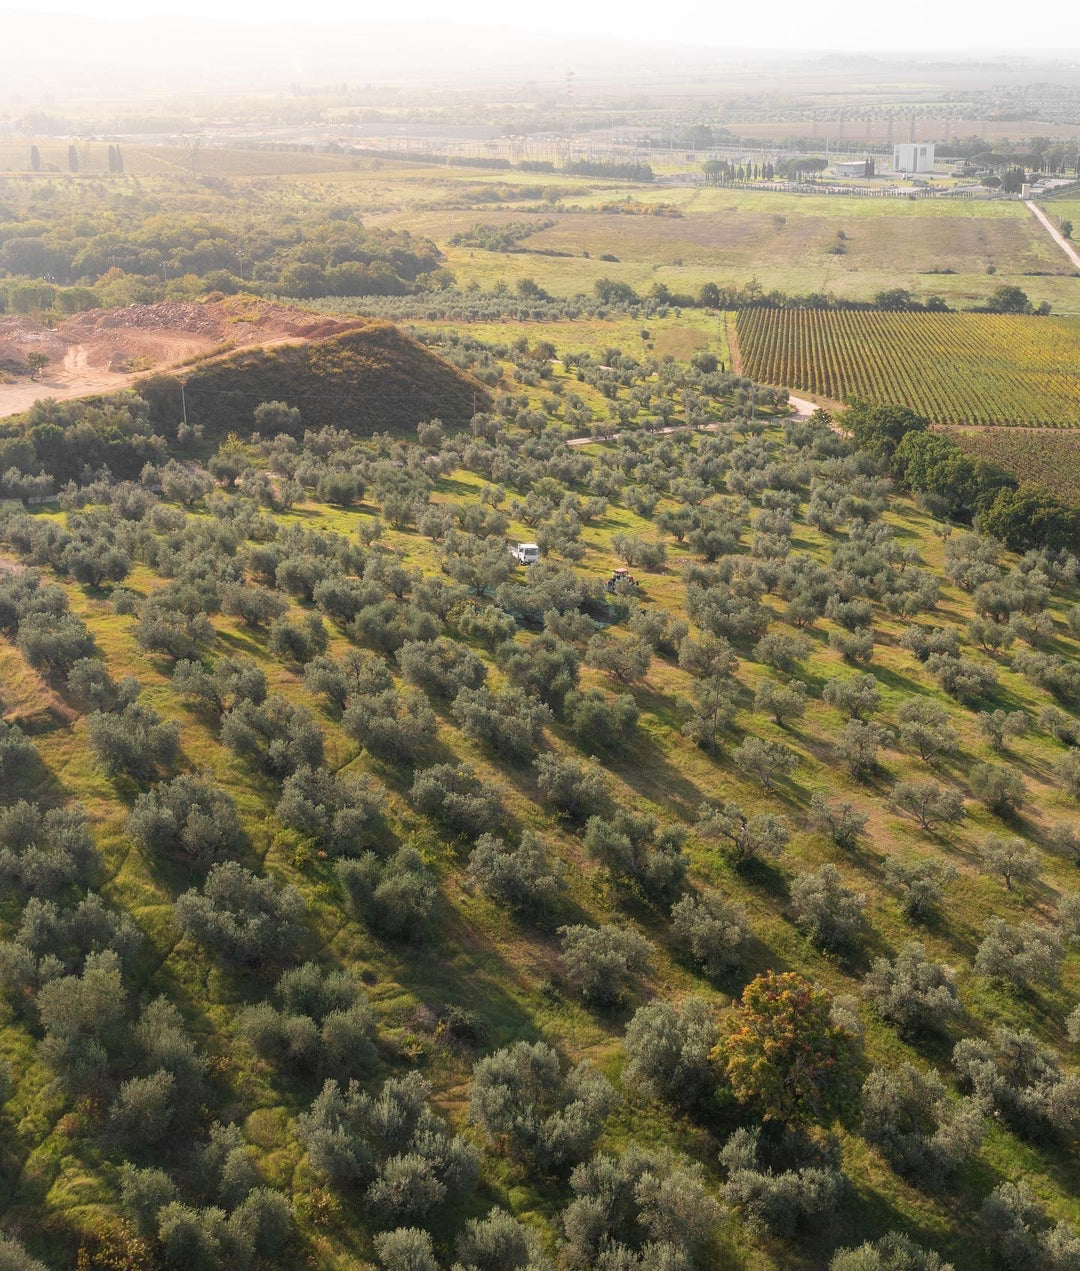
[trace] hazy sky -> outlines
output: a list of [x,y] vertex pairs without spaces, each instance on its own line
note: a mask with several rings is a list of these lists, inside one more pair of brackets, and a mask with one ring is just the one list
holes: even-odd
[[32,9],[83,14],[103,18],[138,19],[156,15],[201,14],[248,23],[282,20],[313,22],[417,21],[521,28],[542,31],[547,35],[614,36],[632,40],[732,48],[787,48],[908,51],[965,50],[1060,50],[1080,48],[1080,20],[1073,0],[1045,0],[1030,11],[1039,14],[1035,22],[1012,0],[908,0],[906,5],[870,3],[865,0],[768,0],[762,4],[719,3],[715,0],[668,0],[660,6],[653,0],[546,0],[541,4],[491,0],[397,0],[375,4],[367,0],[201,0],[0,0],[0,12]]

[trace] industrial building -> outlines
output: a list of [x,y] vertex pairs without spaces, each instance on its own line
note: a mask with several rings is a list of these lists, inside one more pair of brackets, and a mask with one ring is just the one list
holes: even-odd
[[919,173],[933,172],[935,163],[935,143],[903,143],[894,145],[893,154],[893,167],[896,172]]

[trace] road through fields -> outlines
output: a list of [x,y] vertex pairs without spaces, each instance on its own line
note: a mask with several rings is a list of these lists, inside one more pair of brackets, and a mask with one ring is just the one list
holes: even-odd
[[1057,244],[1064,252],[1077,269],[1080,270],[1080,256],[1072,245],[1053,224],[1043,210],[1034,201],[1026,201],[1026,205],[1040,222]]

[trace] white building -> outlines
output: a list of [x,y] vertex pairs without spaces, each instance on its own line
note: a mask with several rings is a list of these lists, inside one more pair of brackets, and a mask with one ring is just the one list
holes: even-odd
[[860,178],[866,176],[866,159],[857,161],[835,161],[832,166],[837,177],[846,178]]
[[920,173],[933,171],[935,163],[935,143],[903,143],[894,145],[893,168],[898,172]]

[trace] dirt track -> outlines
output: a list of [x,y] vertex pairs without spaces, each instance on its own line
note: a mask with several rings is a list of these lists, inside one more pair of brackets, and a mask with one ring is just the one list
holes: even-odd
[[[334,319],[305,311],[242,299],[206,302],[169,302],[78,314],[49,329],[22,317],[0,317],[0,369],[7,368],[11,382],[0,382],[0,417],[25,410],[40,398],[66,399],[123,390],[147,372],[168,370],[196,358],[237,349],[325,338],[364,324],[362,319]],[[38,351],[51,360],[34,382],[26,372],[26,355]]]

